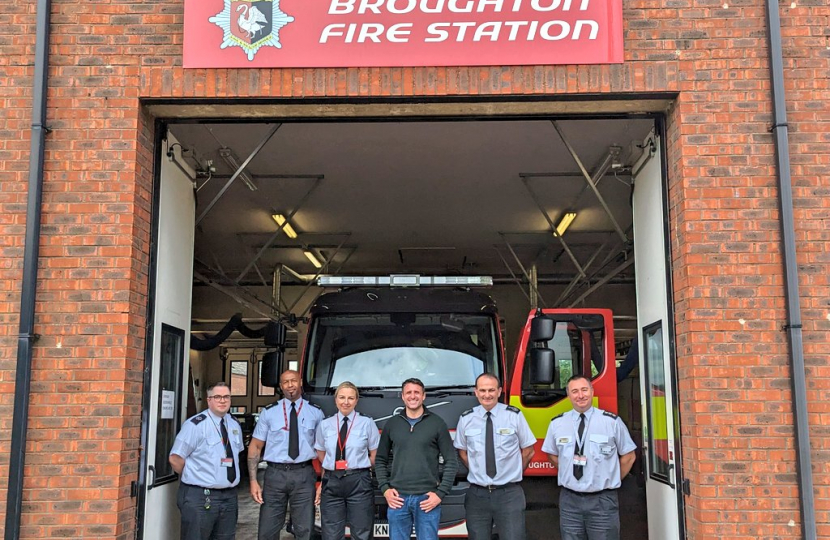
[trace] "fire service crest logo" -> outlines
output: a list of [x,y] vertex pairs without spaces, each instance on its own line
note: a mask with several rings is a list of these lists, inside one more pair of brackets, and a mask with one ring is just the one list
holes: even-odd
[[287,15],[279,9],[279,0],[224,0],[224,10],[208,20],[220,27],[225,34],[220,48],[224,49],[231,46],[239,46],[244,50],[250,62],[261,47],[268,46],[278,48],[283,47],[279,41],[279,30],[286,25],[294,21],[293,17]]

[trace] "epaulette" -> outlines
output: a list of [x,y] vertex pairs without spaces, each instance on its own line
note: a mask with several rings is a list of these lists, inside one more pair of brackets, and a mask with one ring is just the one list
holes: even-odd
[[507,406],[506,409],[507,410],[517,414],[521,412],[520,409],[514,406]]
[[265,406],[264,410],[267,410],[277,405],[278,401],[273,403],[272,403],[266,406]]
[[200,414],[195,416],[189,420],[196,425],[197,425],[206,419],[206,415],[203,413]]
[[617,420],[618,416],[612,413],[607,411],[603,411],[603,415],[606,416],[607,416]]
[[551,422],[559,418],[563,417],[564,413],[562,413],[556,416],[551,419]]
[[322,410],[322,408],[317,404],[309,401],[308,403],[312,406],[318,409]]
[[474,409],[470,408],[472,409],[468,409],[461,413],[461,415],[462,417],[468,415],[472,413]]

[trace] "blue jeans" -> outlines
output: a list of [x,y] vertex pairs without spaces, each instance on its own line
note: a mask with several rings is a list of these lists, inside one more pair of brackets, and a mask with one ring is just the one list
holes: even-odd
[[389,508],[387,514],[389,524],[390,540],[410,540],[414,522],[416,538],[420,540],[436,540],[438,536],[438,531],[441,513],[441,505],[426,513],[420,507],[420,502],[427,500],[427,494],[420,495],[400,495],[404,500],[402,508],[396,509]]

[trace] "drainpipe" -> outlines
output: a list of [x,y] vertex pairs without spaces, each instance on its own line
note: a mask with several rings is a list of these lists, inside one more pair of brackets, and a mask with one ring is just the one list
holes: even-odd
[[15,388],[5,525],[5,540],[18,540],[20,536],[24,464],[28,418],[33,345],[38,337],[34,332],[34,319],[40,230],[45,137],[48,130],[45,125],[46,113],[46,101],[51,0],[38,0],[36,15],[36,40],[29,173],[25,240]]
[[787,332],[790,349],[792,374],[793,405],[796,433],[797,466],[802,527],[802,539],[815,540],[817,536],[809,432],[805,368],[802,335],[802,326],[798,285],[798,273],[795,244],[792,185],[788,144],[788,131],[784,85],[783,60],[778,0],[766,0],[773,107],[773,131],[775,144],[783,245],[783,259],[785,270],[785,292],[787,307],[787,322],[784,328]]

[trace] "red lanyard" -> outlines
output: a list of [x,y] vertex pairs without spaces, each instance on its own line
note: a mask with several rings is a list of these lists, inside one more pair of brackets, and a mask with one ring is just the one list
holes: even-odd
[[[283,430],[288,431],[289,429],[289,423],[287,414],[286,409],[285,401],[283,401],[282,405],[284,416],[284,425]],[[300,406],[297,408],[296,412],[298,420],[304,403],[301,398],[300,402]]]
[[[346,443],[350,435],[351,431],[356,423],[357,417],[356,413],[354,419],[351,423],[347,432],[345,440],[341,441],[340,436],[340,432],[341,431],[337,430],[338,438],[338,445],[341,455],[345,456],[345,449]],[[348,418],[347,416],[343,418]],[[337,418],[335,415],[335,419]]]

